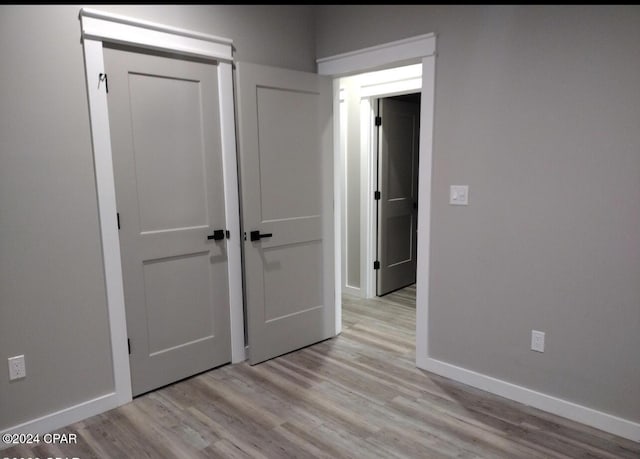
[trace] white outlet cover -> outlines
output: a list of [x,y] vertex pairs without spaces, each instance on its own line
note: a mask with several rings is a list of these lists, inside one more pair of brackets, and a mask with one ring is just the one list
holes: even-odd
[[9,373],[9,380],[13,380],[22,378],[26,377],[26,369],[25,364],[24,355],[18,355],[20,356],[15,356],[8,359]]
[[537,330],[532,330],[531,335],[531,350],[539,352],[544,352],[545,342],[545,333]]
[[449,205],[468,205],[469,189],[468,185],[450,185],[450,196]]

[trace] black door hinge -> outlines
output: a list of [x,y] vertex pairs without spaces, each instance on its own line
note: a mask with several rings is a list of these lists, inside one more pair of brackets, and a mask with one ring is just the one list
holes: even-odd
[[380,116],[376,116],[375,119],[375,126],[381,126],[382,122],[382,118]]
[[99,73],[99,77],[98,88],[100,88],[100,85],[103,81],[105,84],[105,88],[107,94],[109,92],[108,85],[108,78],[106,73]]
[[374,261],[374,270],[379,270],[380,268],[380,262],[378,261]]
[[374,191],[374,200],[380,200],[381,198],[381,192],[379,191]]
[[131,355],[131,347],[130,340],[131,339],[127,338],[128,354]]
[[229,239],[230,239],[231,235],[231,234],[229,230],[225,230],[226,238]]
[[119,231],[121,229],[120,220],[119,211],[117,214],[117,225]]

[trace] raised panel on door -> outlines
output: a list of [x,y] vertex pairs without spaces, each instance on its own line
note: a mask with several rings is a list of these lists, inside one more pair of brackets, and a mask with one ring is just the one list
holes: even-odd
[[416,279],[417,233],[417,191],[420,107],[418,103],[406,102],[387,98],[380,100],[379,113],[382,120],[379,133],[379,183],[380,199],[378,203],[378,258],[380,265],[377,275],[377,294],[382,295],[414,283]]
[[207,239],[213,230],[225,228],[224,198],[218,96],[217,68],[214,64],[140,53],[131,50],[104,48],[109,87],[108,100],[120,233],[127,329],[131,345],[130,362],[133,394],[137,395],[231,361],[227,262],[225,241]]
[[[248,325],[249,361],[254,364],[333,336],[335,311],[333,291],[333,183],[331,123],[331,81],[317,75],[250,64],[240,63],[238,67],[239,135],[244,230],[247,234],[244,253]],[[251,230],[267,236],[252,241]]]

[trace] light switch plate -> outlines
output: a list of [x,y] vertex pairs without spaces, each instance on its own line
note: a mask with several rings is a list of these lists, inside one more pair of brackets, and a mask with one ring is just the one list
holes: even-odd
[[468,205],[469,189],[468,185],[450,185],[450,199],[449,203],[452,205]]

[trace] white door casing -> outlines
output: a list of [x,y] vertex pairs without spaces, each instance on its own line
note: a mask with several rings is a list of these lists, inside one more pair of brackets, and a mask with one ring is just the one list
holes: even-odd
[[126,403],[131,400],[131,389],[120,251],[116,218],[116,204],[106,87],[98,84],[100,74],[104,72],[103,42],[124,44],[136,47],[201,58],[218,63],[218,88],[227,229],[232,233],[227,243],[232,353],[232,362],[244,361],[244,338],[240,230],[232,67],[232,40],[88,9],[81,9],[80,14],[93,148],[106,290],[115,384],[113,393],[53,415],[38,424],[42,431],[48,431]]
[[[377,69],[395,67],[412,63],[420,63],[422,67],[420,132],[419,154],[420,158],[418,200],[419,204],[418,215],[418,232],[416,282],[416,366],[425,369],[428,361],[428,322],[430,227],[431,203],[432,165],[435,73],[436,34],[430,33],[328,57],[317,60],[319,74],[331,76],[335,78],[371,71]],[[342,315],[341,304],[338,302],[336,316]],[[336,187],[336,199],[340,199],[340,189]],[[336,147],[334,155],[339,158],[339,148]],[[333,100],[339,100],[336,95]],[[335,269],[341,269],[338,264]]]
[[246,235],[244,255],[248,321],[249,361],[253,364],[322,340],[335,335],[333,184],[331,94],[331,82],[329,78],[307,73],[239,62],[237,66],[238,87],[239,149],[242,181],[243,219]]

